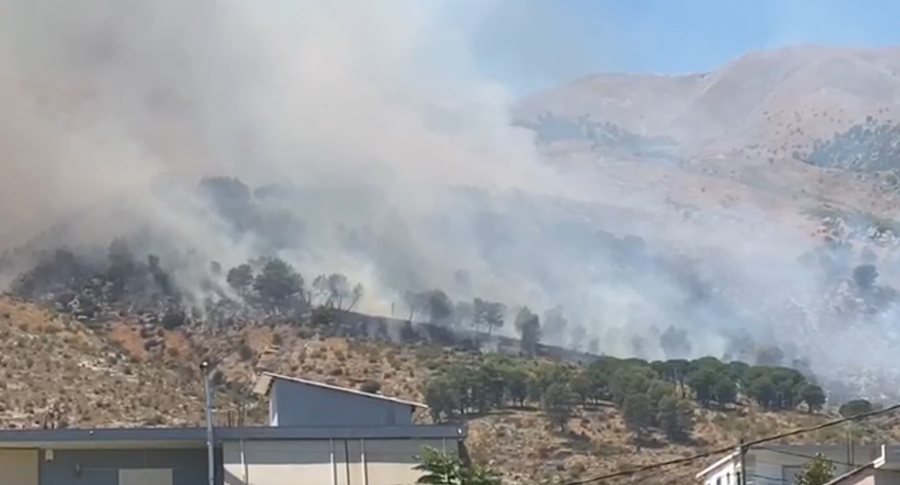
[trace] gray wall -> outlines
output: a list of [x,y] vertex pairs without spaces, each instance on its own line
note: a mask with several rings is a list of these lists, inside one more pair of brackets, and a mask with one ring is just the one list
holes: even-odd
[[[203,485],[207,483],[207,457],[205,449],[164,450],[54,450],[53,460],[49,462],[45,460],[45,452],[41,452],[40,461],[40,485],[118,485],[118,469],[123,468],[173,468],[173,485]],[[77,477],[75,473],[76,465],[81,466],[81,476]],[[219,450],[217,460],[221,459],[221,450]],[[217,477],[217,483],[221,483],[221,477]]]
[[275,413],[272,424],[279,426],[397,426],[412,425],[412,406],[362,396],[358,396],[335,390],[326,389],[277,379],[273,382],[271,391],[272,409]]

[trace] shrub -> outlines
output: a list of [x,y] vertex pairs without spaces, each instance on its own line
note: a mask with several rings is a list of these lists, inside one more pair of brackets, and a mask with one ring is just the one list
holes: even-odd
[[248,361],[254,357],[254,352],[246,342],[244,342],[239,346],[238,352],[239,358],[243,361]]
[[360,391],[372,394],[376,394],[380,392],[382,386],[378,381],[372,380],[367,380],[360,385]]
[[850,417],[868,413],[873,411],[873,405],[868,400],[862,399],[856,399],[858,400],[853,400],[846,403],[839,408],[839,413],[844,417]]

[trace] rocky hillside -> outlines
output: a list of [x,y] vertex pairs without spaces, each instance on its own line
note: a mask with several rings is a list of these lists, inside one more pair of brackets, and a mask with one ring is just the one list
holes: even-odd
[[[266,407],[247,391],[256,375],[262,368],[358,388],[365,383],[378,383],[383,393],[418,400],[429,398],[423,393],[429,381],[454,367],[477,365],[492,356],[440,347],[399,345],[359,338],[325,337],[321,323],[243,323],[215,330],[194,326],[146,332],[147,325],[130,316],[91,326],[22,301],[4,297],[0,301],[0,332],[4,389],[0,396],[4,427],[75,427],[185,425],[202,423],[201,381],[195,362],[204,355],[217,356],[216,384],[217,420],[220,424],[262,424]],[[826,420],[828,413],[811,414],[798,410],[766,411],[749,401],[723,407],[689,406],[693,429],[688,439],[673,439],[655,429],[639,440],[629,419],[615,403],[600,401],[575,406],[561,428],[551,420],[543,403],[527,400],[525,406],[506,406],[466,415],[471,434],[467,443],[475,458],[493,464],[511,484],[553,483],[558,480],[585,477],[643,464],[686,456],[732,443],[738,436],[753,437]],[[680,483],[704,464],[700,463],[641,478],[641,483]],[[887,421],[867,428],[866,440],[891,439],[898,434]],[[800,440],[841,441],[843,431],[796,438]],[[554,365],[545,360],[523,365]],[[423,414],[416,419],[427,423],[432,417]]]
[[[632,74],[596,74],[526,97],[515,109],[517,124],[533,129],[545,152],[563,166],[591,166],[599,172],[598,183],[603,179],[627,186],[623,194],[637,193],[702,208],[750,205],[765,211],[770,219],[795,228],[809,219],[797,213],[831,203],[886,217],[900,207],[895,178],[878,172],[897,168],[893,155],[900,107],[900,48],[860,49],[804,46],[749,53],[711,72],[679,76]],[[633,161],[657,162],[637,164]]]
[[891,119],[900,107],[900,49],[859,49],[808,46],[749,53],[712,72],[680,76],[609,74],[592,75],[563,86],[534,95],[521,103],[518,113],[519,119],[541,122],[546,113],[572,120],[587,116],[592,120],[613,123],[622,129],[644,136],[669,138],[690,147],[715,146],[737,148],[758,145],[777,155],[812,137],[823,137],[862,121],[868,116]]

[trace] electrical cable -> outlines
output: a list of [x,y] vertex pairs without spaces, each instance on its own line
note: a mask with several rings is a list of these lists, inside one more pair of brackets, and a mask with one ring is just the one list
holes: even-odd
[[596,483],[613,478],[628,476],[647,471],[665,467],[690,463],[709,457],[734,451],[736,449],[743,449],[784,438],[812,432],[838,425],[846,422],[857,421],[881,415],[890,413],[900,408],[900,404],[895,404],[886,408],[826,422],[815,426],[799,428],[786,432],[750,441],[716,449],[687,457],[665,461],[634,468],[621,470],[608,474],[561,483],[564,485],[582,485]]

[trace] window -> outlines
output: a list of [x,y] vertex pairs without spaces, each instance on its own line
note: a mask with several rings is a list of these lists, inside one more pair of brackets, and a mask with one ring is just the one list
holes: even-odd
[[731,485],[731,474],[729,471],[726,475],[726,485]]
[[716,479],[716,485],[722,485],[721,482],[721,477]]

